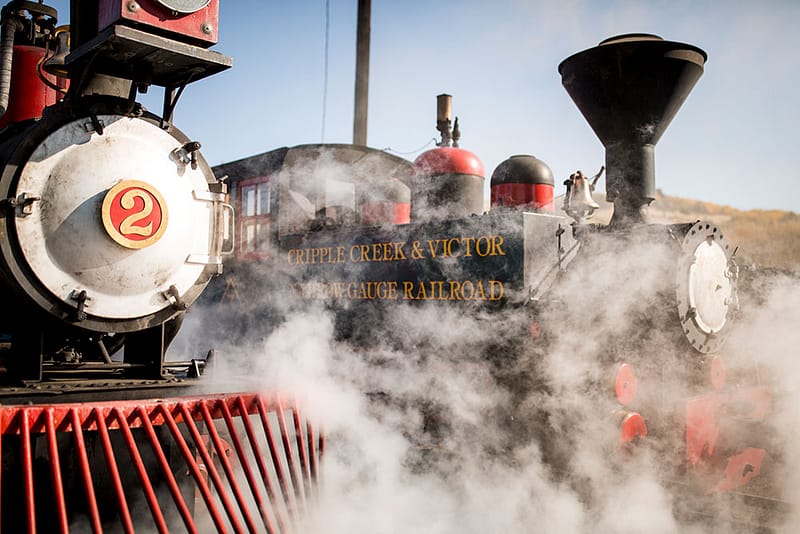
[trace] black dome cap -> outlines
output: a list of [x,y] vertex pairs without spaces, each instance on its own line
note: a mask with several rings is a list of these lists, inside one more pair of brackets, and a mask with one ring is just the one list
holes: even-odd
[[531,155],[514,155],[500,163],[494,171],[491,178],[491,185],[510,184],[539,184],[554,185],[554,180],[552,171],[546,163],[539,159]]

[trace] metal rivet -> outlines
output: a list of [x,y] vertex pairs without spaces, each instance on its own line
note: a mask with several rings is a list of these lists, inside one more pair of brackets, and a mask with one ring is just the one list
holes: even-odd
[[136,1],[128,1],[126,5],[128,11],[133,12],[137,11],[140,7]]
[[200,28],[203,34],[209,35],[212,33],[213,29],[212,25],[208,23],[203,23]]

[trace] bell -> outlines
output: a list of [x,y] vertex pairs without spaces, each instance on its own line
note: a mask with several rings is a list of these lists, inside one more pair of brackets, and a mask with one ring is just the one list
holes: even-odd
[[581,221],[590,218],[594,212],[600,206],[592,199],[592,191],[593,187],[588,178],[583,175],[581,171],[576,171],[565,183],[567,186],[567,192],[564,198],[564,203],[563,208],[566,213],[577,221]]
[[68,78],[68,72],[65,66],[65,59],[70,51],[70,39],[69,26],[61,26],[55,29],[54,38],[56,44],[55,53],[42,64],[42,69],[48,73],[61,78]]

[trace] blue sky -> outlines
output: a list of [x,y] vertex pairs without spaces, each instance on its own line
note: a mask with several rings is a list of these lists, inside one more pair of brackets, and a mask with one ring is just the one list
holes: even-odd
[[[563,0],[556,2],[525,0],[480,1],[476,0],[400,1],[373,0],[368,145],[390,149],[412,160],[435,135],[435,95],[446,91],[454,96],[453,108],[463,130],[462,145],[482,158],[488,175],[503,159],[514,154],[533,154],[550,164],[559,183],[578,168],[593,175],[604,161],[604,149],[561,86],[557,66],[563,59],[610,36],[636,31],[701,46],[709,55],[704,74],[656,148],[656,182],[665,193],[744,208],[800,210],[800,144],[795,133],[800,123],[798,99],[800,70],[800,3],[792,0],[740,1],[701,1]],[[213,165],[280,147],[322,141],[325,0],[278,2],[247,0],[221,0],[220,42],[214,49],[234,57],[234,69],[188,86],[175,115],[175,124],[203,144],[203,152]],[[352,136],[356,0],[330,0],[329,74],[324,142],[351,142]],[[68,0],[46,2],[59,9],[63,23],[68,19]],[[159,111],[159,92],[146,102]]]

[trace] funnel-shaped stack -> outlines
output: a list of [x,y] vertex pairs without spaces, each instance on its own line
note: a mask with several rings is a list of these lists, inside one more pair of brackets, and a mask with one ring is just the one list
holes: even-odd
[[606,148],[606,184],[607,200],[614,202],[615,210],[612,223],[642,221],[643,208],[655,199],[654,147],[701,75],[707,55],[703,50],[688,44],[665,41],[657,36],[642,34],[630,34],[607,39],[595,47],[578,53],[564,60],[559,66],[563,85]]

